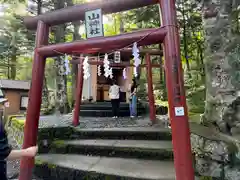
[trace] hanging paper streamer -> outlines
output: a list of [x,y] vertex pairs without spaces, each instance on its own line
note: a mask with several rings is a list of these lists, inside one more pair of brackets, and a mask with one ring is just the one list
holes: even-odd
[[70,72],[70,70],[68,58],[67,54],[65,54],[64,65],[65,65],[65,69],[66,69],[65,73],[67,76]]
[[134,70],[134,76],[137,77],[138,76],[137,72],[137,68],[141,63],[141,61],[139,57],[140,57],[139,52],[139,50],[137,46],[137,42],[136,41],[133,45],[132,52],[132,54],[134,58],[134,67],[135,65]]
[[126,68],[124,68],[123,71],[123,78],[126,79],[127,79],[127,75]]
[[103,60],[104,64],[103,67],[104,65],[104,75],[107,79],[109,77],[110,73],[110,66],[109,65],[110,63],[108,59],[108,54],[105,54],[104,61]]
[[138,75],[137,71],[137,67],[134,67],[134,76],[137,77]]
[[138,57],[140,57],[139,52],[139,50],[137,46],[137,45],[136,41],[133,45],[132,54],[134,57],[134,66],[137,67],[141,64],[141,59]]
[[112,80],[113,77],[112,68],[110,68],[109,71],[109,76]]
[[88,79],[90,77],[89,68],[90,67],[88,61],[88,56],[86,56],[83,63],[83,67],[84,75],[84,79]]
[[101,66],[99,64],[98,69],[98,76],[101,76]]

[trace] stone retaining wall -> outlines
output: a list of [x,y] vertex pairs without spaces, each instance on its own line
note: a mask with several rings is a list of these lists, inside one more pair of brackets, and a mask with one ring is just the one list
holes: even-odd
[[[62,140],[71,138],[72,135],[74,135],[74,129],[70,127],[49,127],[45,128],[39,128],[38,135],[38,143],[40,150],[51,143],[51,141],[60,139]],[[8,134],[12,136],[17,143],[18,147],[21,147],[23,143],[24,131],[24,123],[21,123],[23,122],[17,120],[16,116],[13,116],[9,117],[5,125],[5,128]]]
[[195,171],[198,175],[203,176],[215,178],[217,180],[239,180],[240,178],[240,141],[236,138],[222,134],[209,128],[198,125],[192,125],[191,128],[192,134],[191,132],[191,137],[192,149],[195,155]]
[[14,140],[17,144],[18,147],[21,147],[23,143],[24,131],[24,124],[21,124],[21,123],[17,121],[17,116],[9,116],[5,124],[5,128],[7,132]]

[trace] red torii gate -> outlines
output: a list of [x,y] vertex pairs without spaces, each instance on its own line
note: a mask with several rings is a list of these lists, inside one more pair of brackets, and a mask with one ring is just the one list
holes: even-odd
[[[118,49],[135,42],[144,37],[143,41],[138,42],[138,46],[163,43],[164,47],[165,67],[168,93],[169,109],[171,122],[174,159],[177,180],[194,180],[194,171],[193,171],[188,118],[182,71],[179,43],[179,38],[176,15],[175,0],[99,0],[99,1],[78,5],[48,13],[33,17],[27,17],[23,20],[27,28],[32,30],[37,29],[36,42],[36,46],[34,56],[32,75],[32,81],[30,95],[24,132],[24,139],[23,148],[36,145],[37,141],[38,125],[41,103],[42,88],[46,58],[52,56],[59,55],[55,52],[68,53],[92,53]],[[159,3],[161,9],[161,13],[160,17],[162,21],[162,27],[157,29],[150,29],[109,37],[101,38],[97,38],[53,45],[48,45],[49,27],[55,25],[78,20],[84,20],[85,11],[101,8],[105,14],[118,12]],[[23,158],[21,162],[20,173],[19,180],[30,180],[34,163],[34,158]],[[79,71],[79,77],[82,77],[82,71]],[[146,55],[147,59],[149,63],[149,55]],[[151,75],[151,68],[147,70]],[[77,83],[80,85],[83,83]]]

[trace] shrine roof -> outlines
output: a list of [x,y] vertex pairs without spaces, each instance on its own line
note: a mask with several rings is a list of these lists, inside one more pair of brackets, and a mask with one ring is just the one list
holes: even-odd
[[0,88],[3,89],[12,89],[25,90],[29,90],[30,88],[30,83],[31,85],[30,81],[26,81],[14,80],[0,79]]

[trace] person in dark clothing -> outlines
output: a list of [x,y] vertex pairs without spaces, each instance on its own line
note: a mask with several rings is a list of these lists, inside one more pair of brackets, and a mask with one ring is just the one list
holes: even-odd
[[12,149],[11,150],[11,146],[9,146],[8,141],[5,130],[1,130],[0,133],[0,179],[3,180],[7,180],[6,169],[6,159],[9,155]]
[[26,149],[18,150],[13,150],[11,146],[9,145],[6,131],[5,130],[1,121],[0,124],[0,180],[7,180],[7,175],[6,160],[12,160],[19,159],[23,157],[34,157],[36,154],[38,149],[37,146],[34,146]]

